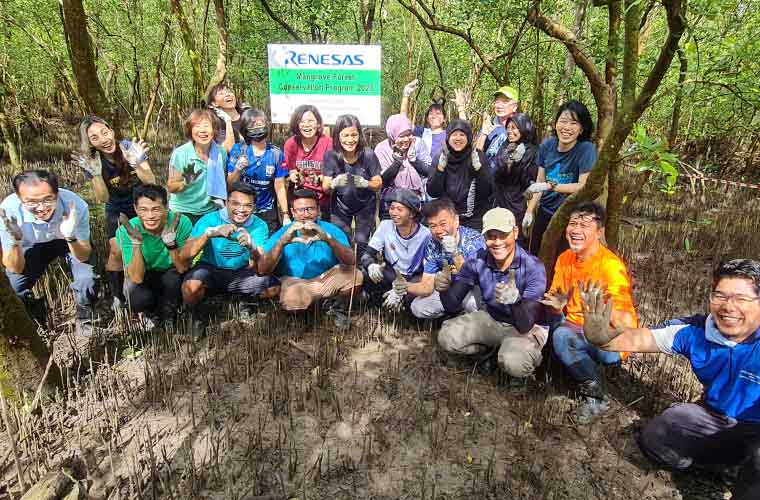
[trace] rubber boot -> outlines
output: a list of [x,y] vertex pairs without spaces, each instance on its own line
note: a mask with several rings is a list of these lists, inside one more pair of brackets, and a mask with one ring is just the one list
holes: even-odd
[[44,298],[35,298],[31,291],[20,297],[27,313],[30,318],[40,326],[43,328],[48,328],[47,318],[48,320],[47,304]]

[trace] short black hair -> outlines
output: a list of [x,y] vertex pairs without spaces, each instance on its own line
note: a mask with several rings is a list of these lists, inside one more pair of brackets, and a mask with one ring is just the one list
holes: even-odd
[[354,115],[350,114],[345,114],[337,117],[335,124],[332,131],[332,137],[333,149],[341,160],[343,159],[343,148],[340,142],[340,132],[346,128],[355,127],[359,134],[359,139],[355,151],[357,155],[361,154],[364,150],[366,142],[362,128],[358,118]]
[[47,183],[51,188],[54,194],[57,194],[59,190],[59,183],[57,175],[54,173],[46,170],[38,169],[24,170],[13,178],[13,185],[15,193],[19,195],[19,189],[22,184],[30,184]]
[[434,110],[438,110],[439,111],[444,115],[444,120],[445,118],[445,112],[444,103],[434,102],[428,108],[425,114],[425,125],[429,125],[427,121],[428,121],[429,114]]
[[228,196],[235,192],[238,192],[247,195],[252,196],[256,200],[256,192],[254,187],[249,184],[242,182],[238,181],[229,186],[228,191]]
[[579,101],[575,100],[569,100],[560,106],[555,116],[553,133],[556,137],[556,125],[563,112],[567,111],[581,124],[582,130],[578,138],[578,142],[590,141],[594,130],[594,124],[589,111],[585,105]]
[[606,210],[601,204],[594,202],[582,202],[571,209],[570,218],[575,214],[585,214],[592,215],[596,221],[597,227],[599,228],[603,227],[606,221]]
[[297,199],[312,199],[316,201],[319,207],[318,198],[316,192],[310,189],[295,189],[291,198],[291,207]]
[[749,259],[734,259],[727,262],[721,263],[715,270],[713,274],[713,288],[715,288],[720,280],[726,278],[739,278],[751,280],[753,284],[754,290],[756,295],[760,295],[760,261]]
[[164,187],[154,184],[138,184],[133,190],[133,202],[136,206],[139,200],[139,199],[144,197],[154,201],[160,201],[164,206],[168,206],[168,195],[166,190]]
[[422,208],[421,213],[426,218],[432,217],[445,210],[456,216],[458,213],[454,204],[449,198],[439,198],[426,203]]

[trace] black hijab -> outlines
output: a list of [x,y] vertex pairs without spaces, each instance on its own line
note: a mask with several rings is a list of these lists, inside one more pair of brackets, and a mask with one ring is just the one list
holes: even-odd
[[[449,151],[447,169],[456,173],[470,169],[471,165],[471,160],[473,141],[473,134],[471,126],[468,121],[460,119],[455,119],[447,127],[446,135],[447,147]],[[449,146],[448,142],[453,132],[460,131],[466,135],[467,139],[467,145],[463,150],[458,152]]]

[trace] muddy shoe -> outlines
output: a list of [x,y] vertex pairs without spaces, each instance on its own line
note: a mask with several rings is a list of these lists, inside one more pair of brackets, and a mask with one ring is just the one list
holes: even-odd
[[573,414],[573,419],[577,424],[584,425],[590,424],[602,417],[610,410],[610,405],[608,400],[591,397],[585,397]]
[[493,349],[480,358],[477,364],[477,369],[478,373],[482,376],[490,376],[494,374],[498,368],[498,359],[497,361],[498,347],[497,349]]
[[325,302],[325,314],[332,319],[333,323],[337,329],[342,330],[348,329],[350,326],[350,320],[347,314],[345,301],[338,299],[332,299]]
[[243,322],[254,323],[258,317],[258,304],[254,303],[244,302],[240,303],[239,310],[239,315],[238,319]]

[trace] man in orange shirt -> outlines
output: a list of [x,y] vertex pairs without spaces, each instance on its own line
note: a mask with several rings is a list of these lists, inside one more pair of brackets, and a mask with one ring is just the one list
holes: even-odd
[[611,316],[611,326],[616,327],[637,327],[637,318],[632,299],[632,289],[630,277],[622,260],[602,244],[606,210],[596,202],[580,203],[572,212],[566,230],[566,237],[570,248],[558,256],[551,288],[542,302],[556,315],[564,314],[560,324],[553,332],[553,345],[554,351],[573,377],[580,385],[580,392],[584,398],[575,415],[576,422],[583,424],[589,423],[607,410],[609,406],[603,389],[597,364],[614,365],[621,361],[621,353],[603,351],[586,340],[583,330],[584,320],[584,310],[582,296],[593,282],[606,288],[607,294],[614,300],[614,309]]

